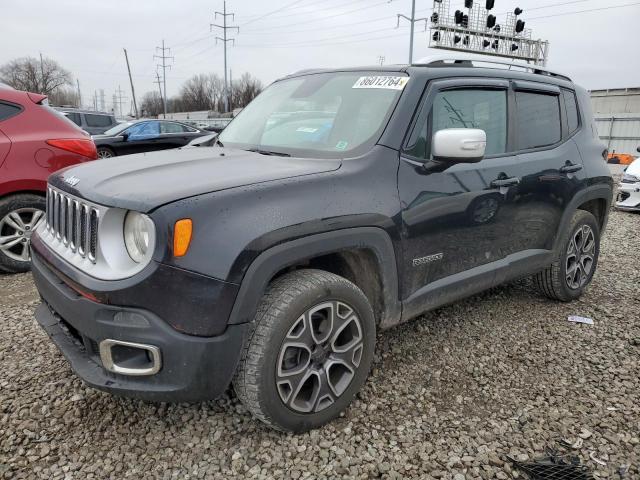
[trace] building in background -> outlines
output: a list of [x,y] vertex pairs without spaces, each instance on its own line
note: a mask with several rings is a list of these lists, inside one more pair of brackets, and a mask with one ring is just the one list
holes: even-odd
[[630,155],[635,157],[639,156],[637,149],[640,145],[640,87],[636,88],[629,88],[598,90],[591,90],[591,97],[595,120],[600,137],[607,146],[610,153]]

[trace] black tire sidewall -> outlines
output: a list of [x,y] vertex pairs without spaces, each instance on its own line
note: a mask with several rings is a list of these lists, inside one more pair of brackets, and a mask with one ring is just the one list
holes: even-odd
[[[584,211],[578,211],[575,215],[562,245],[563,249],[559,257],[560,285],[565,296],[571,300],[579,298],[583,293],[592,280],[597,268],[600,250],[600,228],[595,218],[591,213]],[[593,231],[595,239],[595,249],[594,262],[587,282],[577,289],[573,289],[568,286],[566,280],[566,268],[567,250],[569,243],[579,228],[587,224]]]
[[[289,304],[284,315],[273,329],[271,339],[264,353],[261,379],[263,384],[258,387],[262,395],[262,405],[267,415],[279,426],[287,431],[300,432],[319,427],[339,415],[349,404],[368,376],[375,348],[375,323],[371,306],[362,293],[343,282],[325,283],[321,289],[313,289],[296,296]],[[330,300],[337,300],[345,302],[353,308],[361,321],[364,348],[360,364],[351,383],[342,396],[338,398],[334,404],[320,412],[304,414],[295,411],[283,404],[276,387],[276,366],[282,343],[293,323],[307,310],[315,305]]]
[[[24,208],[36,208],[46,212],[46,201],[44,197],[33,194],[18,194],[0,200],[0,219],[3,218],[12,211]],[[22,273],[30,270],[30,262],[17,261],[8,257],[2,252],[0,252],[0,271],[4,271],[10,273]]]

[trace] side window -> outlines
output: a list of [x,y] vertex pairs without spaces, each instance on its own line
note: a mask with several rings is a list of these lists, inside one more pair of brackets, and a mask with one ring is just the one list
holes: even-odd
[[21,108],[20,106],[8,103],[0,102],[0,121],[3,121],[21,112]]
[[108,127],[112,125],[111,118],[107,115],[85,114],[85,119],[87,126],[92,127]]
[[160,133],[183,133],[187,130],[181,125],[176,123],[166,122],[161,122],[160,125]]
[[133,140],[148,139],[159,135],[159,122],[150,121],[134,125],[127,130],[130,139]]
[[579,126],[579,116],[577,103],[575,93],[570,90],[566,89],[562,89],[566,112],[567,113],[568,133],[571,134],[577,130]]
[[79,113],[73,112],[66,112],[65,115],[70,120],[75,124],[79,126],[82,126],[81,118]]
[[516,99],[517,113],[516,117],[517,131],[517,150],[523,150],[551,145],[561,140],[562,133],[560,120],[559,99],[558,95],[520,91],[516,91]]
[[412,133],[406,153],[417,158],[427,158],[430,153],[430,143],[432,135],[439,130],[451,128],[475,128],[484,130],[487,137],[486,155],[506,153],[507,131],[507,90],[457,89],[437,93],[430,109],[427,105],[420,114],[418,120]]

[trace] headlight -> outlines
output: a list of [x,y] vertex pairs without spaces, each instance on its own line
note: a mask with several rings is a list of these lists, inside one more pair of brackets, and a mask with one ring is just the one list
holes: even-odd
[[625,173],[624,173],[622,178],[622,182],[629,183],[633,183],[640,182],[640,178],[637,176]]
[[147,256],[150,252],[154,226],[152,220],[147,216],[138,212],[133,211],[129,211],[125,217],[124,228],[124,238],[127,251],[132,260],[140,264]]

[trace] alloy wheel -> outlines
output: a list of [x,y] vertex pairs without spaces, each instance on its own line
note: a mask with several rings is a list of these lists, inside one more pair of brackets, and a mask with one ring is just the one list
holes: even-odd
[[353,308],[343,302],[328,300],[309,309],[297,319],[289,330],[281,346],[276,365],[276,386],[282,402],[294,411],[304,413],[318,412],[332,405],[346,390],[352,381],[359,366],[363,351],[363,333],[360,319]]
[[44,211],[34,208],[21,208],[10,212],[0,220],[0,252],[13,260],[21,262],[26,262],[30,261],[30,240],[32,233],[44,219]]
[[103,149],[99,149],[97,153],[98,153],[98,158],[100,159],[109,158],[113,157],[112,153],[108,150]]
[[575,290],[585,285],[588,281],[592,272],[594,263],[596,246],[595,235],[591,227],[587,225],[582,225],[579,229],[575,231],[570,240],[567,250],[565,276],[566,282],[568,287]]

